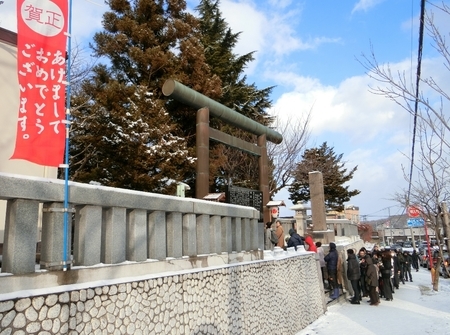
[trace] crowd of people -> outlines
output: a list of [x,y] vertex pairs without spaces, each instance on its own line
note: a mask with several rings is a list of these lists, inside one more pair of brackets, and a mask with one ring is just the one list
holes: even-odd
[[265,250],[272,250],[276,246],[286,250],[292,246],[297,252],[298,246],[304,246],[305,250],[317,252],[317,247],[313,240],[311,235],[307,234],[304,237],[299,235],[295,229],[291,228],[289,231],[289,236],[285,238],[284,230],[281,222],[277,220],[275,223],[275,230],[272,229],[272,223],[270,222],[266,223],[265,244]]
[[371,253],[363,247],[359,250],[357,258],[353,249],[347,249],[347,277],[351,283],[354,294],[350,302],[353,304],[359,304],[363,297],[368,297],[371,306],[376,306],[380,303],[380,299],[383,298],[387,301],[392,301],[395,290],[400,288],[400,283],[404,284],[407,281],[413,282],[411,271],[412,267],[418,272],[418,257],[414,257],[407,251],[402,251],[399,249],[385,250],[381,250],[375,245]]
[[[381,298],[392,302],[395,290],[400,288],[400,283],[404,284],[408,281],[412,282],[412,269],[419,271],[419,256],[415,251],[411,254],[400,249],[380,250],[376,244],[370,252],[363,246],[356,255],[354,249],[347,249],[347,277],[354,293],[349,303],[360,304],[363,297],[368,297],[371,306],[378,306]],[[295,229],[289,229],[289,235],[286,239],[281,222],[277,220],[275,224],[275,230],[272,231],[272,223],[266,223],[266,249],[272,249],[276,246],[285,249],[289,247],[294,247],[296,251],[299,246],[304,246],[305,250],[317,252],[322,272],[322,278],[325,288],[330,290],[330,299],[338,299],[343,281],[342,271],[343,267],[341,258],[333,242],[329,242],[329,253],[325,255],[321,242],[314,243],[312,236],[308,234],[304,237],[300,236]]]

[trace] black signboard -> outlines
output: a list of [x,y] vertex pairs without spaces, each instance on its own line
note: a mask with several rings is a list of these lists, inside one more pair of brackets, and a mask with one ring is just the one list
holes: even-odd
[[239,205],[252,207],[256,209],[261,212],[263,211],[263,195],[261,191],[239,187],[232,186],[228,186],[226,192],[226,202],[231,204],[235,204]]

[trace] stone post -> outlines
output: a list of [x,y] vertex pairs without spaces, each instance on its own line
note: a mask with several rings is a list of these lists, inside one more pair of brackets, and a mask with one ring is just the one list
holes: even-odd
[[232,228],[231,221],[232,223],[231,217],[226,216],[228,217],[222,217],[221,220],[221,232],[222,230],[221,239],[221,243],[222,249],[221,247],[222,252],[224,252],[231,253],[233,249],[232,248],[232,231],[231,226]]
[[88,266],[98,264],[101,262],[101,245],[102,233],[101,229],[102,215],[102,208],[99,206],[94,206],[89,205],[85,206],[79,206],[75,214],[74,244],[73,249],[73,261],[74,265],[83,266]]
[[234,217],[233,216],[231,225],[232,235],[232,250],[236,252],[240,252],[243,250],[242,241],[242,225],[241,218],[239,217]]
[[[197,234],[197,220],[195,214],[186,214],[182,216],[182,256],[188,256],[192,257],[197,255],[197,247],[198,243]],[[174,230],[174,234],[171,234],[171,241],[173,248],[177,247],[175,246],[177,235],[176,226],[170,230]]]
[[210,216],[207,214],[197,215],[196,233],[197,231],[197,255],[203,255],[211,253],[210,242],[211,244],[210,223]]
[[251,233],[250,220],[249,218],[243,218],[241,221],[241,234],[242,248],[243,251],[247,251],[251,250],[250,237]]
[[126,261],[126,208],[116,207],[111,207],[103,210],[102,219],[102,242],[101,259],[104,264],[117,264]]
[[8,200],[6,214],[5,237],[3,253],[3,263],[1,268],[1,272],[6,273],[18,274],[33,273],[35,268],[37,233],[37,228],[39,209],[39,202],[32,200],[15,199],[17,200]]
[[183,222],[187,220],[187,222],[192,222],[192,220],[195,220],[195,215],[191,214],[187,214],[183,216],[182,213],[176,212],[171,212],[166,216],[167,232],[167,257],[171,257],[176,258],[181,257],[183,253],[182,244],[183,243],[179,243],[179,236],[183,229]]
[[147,260],[147,214],[146,210],[140,209],[134,209],[128,213],[127,218],[127,225],[126,229],[127,233],[127,239],[126,248],[127,260],[132,261],[143,261]]
[[221,217],[217,215],[214,215],[210,217],[210,239],[211,243],[210,248],[210,253],[215,253],[219,254],[222,252],[221,237],[222,233],[221,232]]
[[71,256],[71,232],[72,223],[70,217],[68,226],[67,237],[66,254],[69,259],[64,260],[64,229],[63,225],[64,219],[64,205],[61,203],[45,203],[43,207],[42,232],[41,247],[40,269],[57,270],[63,270],[66,264],[71,265],[70,254]]
[[312,214],[313,232],[313,236],[314,240],[327,244],[330,242],[334,241],[334,231],[328,231],[326,221],[326,214],[324,194],[323,183],[323,176],[321,172],[317,171],[309,172],[309,184],[310,188],[311,208]]
[[147,243],[148,251],[148,258],[152,259],[165,260],[167,256],[166,250],[167,248],[166,215],[165,211],[154,211],[148,215],[148,245]]

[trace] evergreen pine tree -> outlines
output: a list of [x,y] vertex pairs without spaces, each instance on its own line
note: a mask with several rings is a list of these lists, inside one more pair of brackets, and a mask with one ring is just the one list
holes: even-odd
[[309,172],[318,171],[322,172],[323,177],[325,204],[330,209],[340,211],[344,210],[344,203],[350,201],[351,197],[358,195],[361,191],[357,190],[349,190],[349,186],[344,186],[344,184],[351,180],[355,171],[357,170],[357,166],[349,171],[344,167],[345,163],[341,162],[343,154],[337,155],[334,151],[334,149],[327,146],[327,142],[325,142],[318,148],[313,148],[306,150],[302,156],[302,160],[297,166],[294,176],[295,180],[289,189],[290,195],[289,199],[296,203],[299,201],[310,201],[309,176]]
[[195,126],[195,111],[188,111],[187,107],[170,109],[160,89],[166,79],[173,78],[194,89],[213,95],[220,95],[220,80],[211,74],[205,61],[203,48],[198,37],[198,20],[186,11],[186,1],[125,0],[109,0],[110,11],[104,14],[104,30],[95,35],[93,47],[95,54],[106,59],[106,63],[95,67],[91,78],[83,83],[83,91],[72,99],[73,113],[71,160],[71,179],[83,182],[95,181],[105,185],[173,194],[175,188],[168,181],[173,180],[180,181],[193,174],[195,166],[195,153],[193,148],[188,146],[186,135],[190,126],[186,118]]

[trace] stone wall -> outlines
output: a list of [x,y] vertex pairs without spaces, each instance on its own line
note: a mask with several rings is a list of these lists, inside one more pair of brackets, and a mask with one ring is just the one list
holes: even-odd
[[21,298],[0,301],[0,334],[166,334],[276,334],[295,334],[322,315],[326,309],[315,254],[309,253],[291,255],[287,255],[274,259],[240,263],[155,277],[132,279],[127,282],[100,285],[61,291],[56,286],[50,294],[35,294]]

